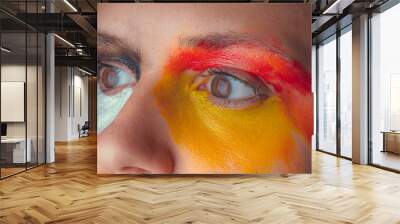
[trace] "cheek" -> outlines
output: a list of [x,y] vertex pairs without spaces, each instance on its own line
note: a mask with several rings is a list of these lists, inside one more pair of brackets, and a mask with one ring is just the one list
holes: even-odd
[[297,147],[295,138],[299,131],[295,128],[285,105],[279,97],[272,97],[257,106],[248,109],[234,110],[214,105],[208,98],[208,93],[204,91],[197,91],[189,89],[189,84],[192,79],[190,75],[183,75],[175,77],[165,74],[154,90],[162,115],[166,119],[175,142],[178,146],[185,171],[195,172],[236,173],[263,173],[272,172],[278,168],[280,172],[285,171],[299,172],[303,171],[304,152]]
[[291,92],[288,91],[282,94],[284,94],[285,101],[288,107],[289,115],[296,124],[296,127],[301,130],[301,133],[307,143],[311,145],[311,137],[313,133],[313,96],[311,92],[306,93],[302,94],[295,91]]

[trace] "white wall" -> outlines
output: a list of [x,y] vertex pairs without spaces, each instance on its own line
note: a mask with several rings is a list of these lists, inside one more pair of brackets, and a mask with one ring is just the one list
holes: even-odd
[[55,141],[67,141],[79,138],[78,125],[83,125],[88,119],[88,78],[81,72],[75,68],[69,67],[56,67],[55,100]]
[[[29,140],[30,138],[30,147],[32,151],[32,161],[36,162],[36,158],[38,158],[40,163],[44,162],[45,139],[44,138],[45,132],[44,128],[45,124],[44,115],[44,98],[45,100],[44,91],[44,76],[41,65],[39,67],[28,65],[26,68],[25,64],[3,64],[1,67],[1,82],[22,82],[26,83],[26,107],[22,106],[22,114],[26,112],[27,120],[20,122],[7,122],[7,137],[12,138],[24,138],[25,134]],[[1,110],[11,110],[9,107],[7,108],[2,107]],[[2,98],[7,96],[2,95]]]
[[56,67],[55,70],[55,114],[54,112],[55,118],[55,141],[68,141],[68,118],[69,114],[68,110],[69,106],[68,99],[69,101],[68,90],[70,81],[68,76],[69,68],[65,67]]
[[[1,81],[8,82],[14,81],[21,82],[26,82],[25,78],[26,74],[26,68],[29,75],[32,74],[36,74],[36,66],[29,66],[25,67],[25,65],[11,64],[1,65]],[[25,122],[7,122],[7,133],[8,137],[25,137]],[[36,88],[27,88],[27,106],[34,107],[33,109],[36,111],[36,105],[37,107],[36,100]],[[34,133],[30,130],[31,126],[36,131],[36,121],[37,117],[36,113],[31,113],[32,107],[27,114],[27,119],[29,123],[28,126],[28,138],[30,133]],[[30,86],[36,86],[36,80],[31,80],[28,75],[28,81]],[[7,108],[1,108],[1,110],[7,110]],[[34,124],[30,123],[34,121]],[[34,104],[30,103],[34,102]]]
[[86,76],[82,76],[82,73],[79,72],[77,75],[77,70],[75,70],[74,81],[73,86],[74,84],[74,93],[73,91],[74,96],[72,96],[75,102],[74,103],[74,108],[72,108],[72,113],[73,117],[72,122],[72,127],[71,134],[74,138],[78,137],[79,133],[77,128],[78,124],[83,125],[85,121],[88,121],[88,79]]
[[[25,82],[25,65],[15,65],[9,64],[11,65],[2,65],[1,67],[2,71],[1,74],[1,80],[4,81],[18,81]],[[28,68],[29,70],[29,65]]]
[[[2,65],[1,68],[1,81],[7,82],[12,81],[25,82],[26,69],[25,64],[23,65],[13,64],[9,64],[7,65]],[[13,122],[11,123],[7,123],[7,133],[8,137],[25,137],[25,126],[24,122]],[[5,110],[8,108],[1,108],[1,110]],[[28,70],[32,69],[32,67],[28,67]]]

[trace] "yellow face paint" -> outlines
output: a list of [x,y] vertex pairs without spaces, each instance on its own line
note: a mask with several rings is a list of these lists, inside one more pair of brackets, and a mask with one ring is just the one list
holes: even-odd
[[167,69],[153,90],[161,112],[168,124],[173,138],[177,146],[177,157],[180,169],[187,173],[238,173],[305,172],[305,166],[304,139],[290,117],[288,109],[280,97],[275,95],[247,108],[239,109],[228,108],[214,103],[210,98],[210,93],[206,90],[197,90],[193,84],[194,77],[199,74],[190,71],[186,71],[178,75],[172,74]]

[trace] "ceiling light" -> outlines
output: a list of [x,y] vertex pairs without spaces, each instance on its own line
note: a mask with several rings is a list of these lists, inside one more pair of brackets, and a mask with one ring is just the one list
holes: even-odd
[[56,34],[53,35],[62,41],[66,44],[73,48],[75,48],[75,45],[74,45],[70,42],[60,36]]
[[3,51],[7,53],[10,53],[12,51],[6,48],[2,47],[0,48],[2,52]]
[[78,67],[78,71],[79,70],[84,73],[91,76],[92,74],[93,76],[93,74],[89,72]]
[[78,10],[67,0],[63,0],[65,4],[67,4],[74,12],[78,12]]
[[342,14],[344,9],[346,8],[356,0],[337,0],[331,4],[328,8],[324,10],[322,14]]

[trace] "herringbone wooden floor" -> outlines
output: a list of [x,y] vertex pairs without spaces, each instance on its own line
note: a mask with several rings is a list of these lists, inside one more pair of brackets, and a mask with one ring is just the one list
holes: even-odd
[[232,176],[98,176],[96,172],[96,139],[92,137],[80,141],[57,145],[57,163],[40,167],[7,179],[0,181],[0,223],[155,223],[374,223],[400,223],[400,175],[368,166],[351,165],[351,162],[318,152],[313,152],[313,175],[291,175],[287,177],[269,175],[257,176],[236,175]]

